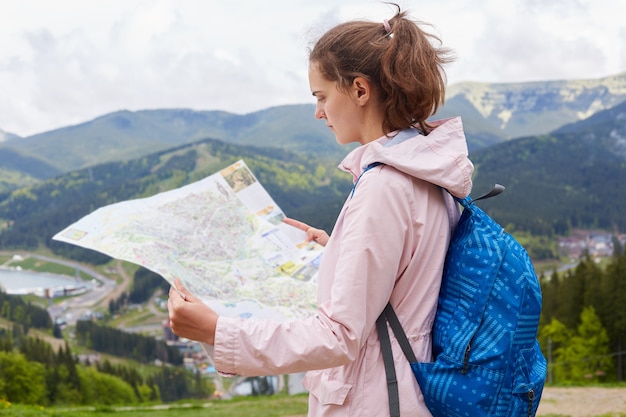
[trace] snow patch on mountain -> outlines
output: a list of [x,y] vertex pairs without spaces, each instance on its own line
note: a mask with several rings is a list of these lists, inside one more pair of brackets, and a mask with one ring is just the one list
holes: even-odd
[[503,130],[519,116],[525,113],[532,113],[545,114],[552,112],[566,111],[576,115],[579,120],[585,119],[601,110],[608,109],[626,100],[626,72],[613,76],[599,79],[566,81],[556,81],[500,84],[495,83],[466,82],[448,86],[446,100],[461,95],[485,118],[495,117],[502,122],[500,126]]
[[589,106],[586,110],[576,112],[577,115],[579,120],[583,120],[591,116],[597,112],[603,110],[607,108],[604,104],[601,99],[595,99]]

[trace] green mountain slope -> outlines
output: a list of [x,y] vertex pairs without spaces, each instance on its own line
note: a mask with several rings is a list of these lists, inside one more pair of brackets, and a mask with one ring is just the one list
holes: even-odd
[[219,140],[209,139],[127,161],[102,164],[69,173],[14,192],[0,203],[0,248],[33,248],[43,244],[49,246],[58,254],[72,258],[100,262],[107,261],[102,256],[68,245],[51,241],[51,237],[59,231],[99,207],[120,201],[148,196],[193,182],[213,173],[239,159],[244,159],[275,200],[288,215],[316,225],[330,231],[344,199],[351,186],[351,177],[336,169],[335,163],[326,163],[319,159],[305,158],[281,149],[248,147],[228,144]]
[[514,225],[516,229],[527,230],[539,235],[564,234],[572,227],[589,228],[600,228],[608,230],[626,230],[626,186],[626,102],[614,108],[600,113],[588,120],[567,126],[548,135],[522,138],[481,150],[472,155],[477,169],[475,184],[476,195],[496,182],[506,185],[507,190],[502,196],[479,203],[502,223]]
[[34,184],[43,179],[52,177],[61,173],[61,171],[55,168],[38,158],[25,156],[13,149],[0,147],[0,196],[14,189]]

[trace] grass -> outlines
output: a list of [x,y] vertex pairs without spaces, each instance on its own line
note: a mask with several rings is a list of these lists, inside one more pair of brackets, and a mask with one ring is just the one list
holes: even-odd
[[73,267],[52,261],[43,260],[30,256],[24,254],[20,260],[13,259],[13,255],[9,256],[4,253],[0,258],[0,265],[16,268],[19,267],[23,270],[35,272],[39,272],[48,273],[73,277],[77,276],[84,280],[89,280],[93,278],[90,275]]
[[[188,401],[172,404],[128,407],[124,406],[74,407],[49,407],[27,406],[12,404],[0,399],[0,416],[31,417],[39,416],[46,417],[306,417],[308,398],[307,394],[289,395],[280,394],[275,396],[245,397],[238,397],[230,400]],[[626,417],[625,413],[615,414],[602,414],[594,417]],[[567,414],[543,414],[542,417],[571,417]]]
[[306,416],[308,395],[277,395],[268,397],[242,397],[231,400],[216,400],[204,402],[152,406],[124,407],[47,407],[14,405],[0,400],[0,416],[31,417],[39,416],[46,417],[116,417],[302,417]]
[[[15,261],[11,262],[11,266],[17,267],[18,266],[25,270],[70,276],[76,276],[77,272],[75,268],[57,263],[41,260],[31,257],[27,257],[20,261]],[[80,278],[87,280],[92,278],[89,275],[81,271],[78,271]]]
[[[241,397],[231,400],[215,400],[203,402],[191,402],[163,405],[128,407],[121,406],[81,407],[46,407],[14,405],[0,399],[0,416],[29,417],[158,417],[305,417],[307,412],[307,394],[301,394],[292,396],[280,395],[265,397]],[[618,414],[602,414],[594,417],[626,417],[624,413]],[[549,414],[541,417],[570,417],[564,414]]]

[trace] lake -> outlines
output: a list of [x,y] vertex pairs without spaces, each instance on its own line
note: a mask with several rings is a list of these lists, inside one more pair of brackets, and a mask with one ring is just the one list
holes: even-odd
[[33,294],[43,297],[56,297],[66,295],[73,295],[84,292],[92,287],[90,282],[65,275],[0,268],[0,288],[8,294]]

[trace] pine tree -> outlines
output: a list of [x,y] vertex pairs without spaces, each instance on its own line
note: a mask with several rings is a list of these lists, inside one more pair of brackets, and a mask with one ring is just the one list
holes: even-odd
[[564,350],[567,344],[573,335],[572,331],[556,318],[552,317],[550,323],[541,327],[539,333],[539,338],[541,345],[550,349],[545,355],[548,361],[548,370],[549,380],[553,382],[561,382],[566,380],[569,373],[569,364],[564,361]]
[[600,316],[605,324],[613,349],[617,353],[616,376],[617,381],[624,381],[626,374],[626,361],[623,360],[623,351],[626,350],[626,307],[626,268],[626,253],[621,253],[613,259],[612,263],[607,267],[606,274],[601,290],[602,294],[601,301],[598,305],[598,311]]
[[548,277],[542,275],[540,280],[542,292],[542,300],[541,325],[546,324],[550,322],[552,318],[556,316],[558,309],[558,298],[560,282],[560,277],[555,269],[552,274]]
[[609,353],[609,338],[593,307],[589,306],[583,309],[580,319],[580,323],[575,331],[566,327],[563,323],[555,319],[541,329],[540,338],[552,345],[553,349],[550,356],[555,359],[550,365],[549,371],[553,377],[555,382],[561,383],[572,382],[578,383],[603,380],[606,373],[612,369],[612,362]]
[[573,337],[567,349],[567,357],[575,363],[572,374],[572,379],[577,382],[581,382],[587,380],[603,380],[607,372],[611,371],[613,366],[611,358],[609,354],[609,338],[593,307],[590,306],[583,309],[581,316],[581,321],[578,327],[576,336]]

